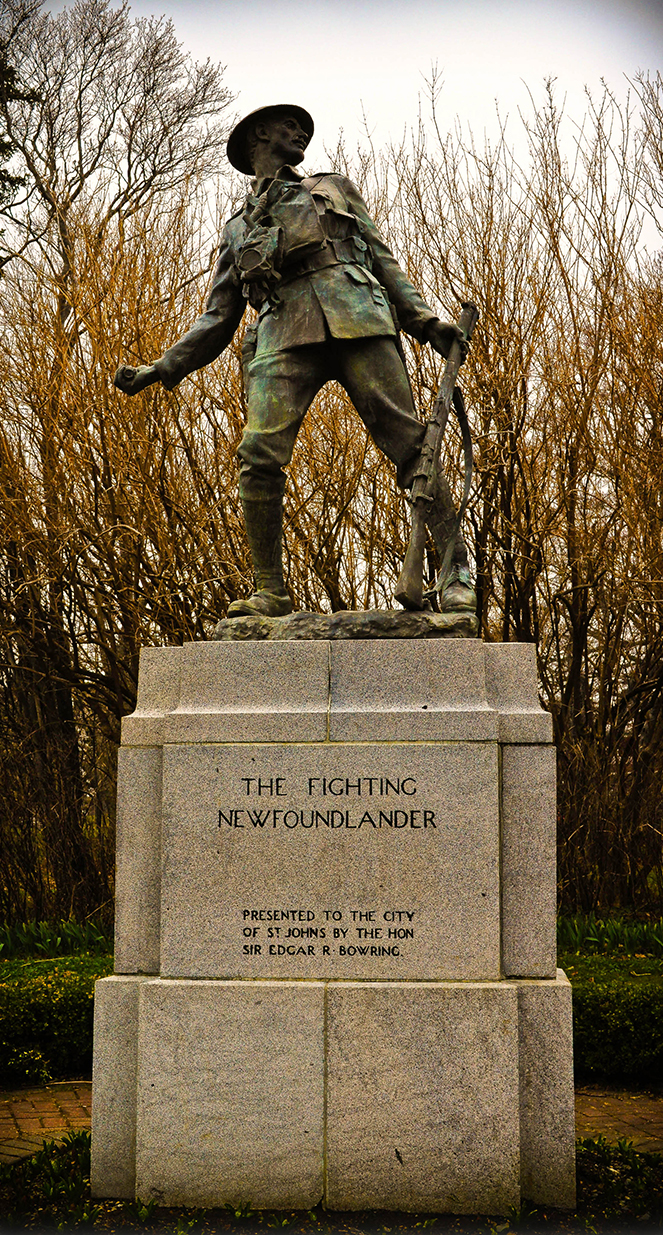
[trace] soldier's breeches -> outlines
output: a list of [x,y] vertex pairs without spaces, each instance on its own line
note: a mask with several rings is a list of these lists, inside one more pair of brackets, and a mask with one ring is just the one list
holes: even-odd
[[[256,356],[245,368],[249,420],[237,453],[240,460],[240,494],[243,499],[269,499],[283,495],[285,483],[284,469],[290,463],[297,435],[309,407],[319,390],[330,380],[337,380],[346,390],[374,443],[396,466],[399,486],[409,488],[426,427],[416,418],[408,378],[392,337],[376,337],[357,340],[337,340]],[[451,530],[455,513],[446,479],[438,489],[436,522]],[[453,559],[466,560],[466,550],[460,535]]]
[[318,350],[314,347],[271,353],[254,358],[244,370],[248,407],[248,422],[237,453],[240,461],[240,494],[242,498],[259,499],[283,494],[285,483],[284,469],[290,462],[297,435],[309,405],[320,387],[316,381],[317,373],[312,354]]
[[258,356],[247,366],[248,424],[238,451],[240,462],[240,492],[242,496],[259,497],[283,491],[284,477],[283,470],[290,462],[299,428],[314,397],[326,382],[335,379],[345,388],[374,442],[396,464],[400,484],[406,487],[423,438],[424,428],[415,417],[408,380],[392,338],[379,337],[359,340],[330,340],[326,343]]

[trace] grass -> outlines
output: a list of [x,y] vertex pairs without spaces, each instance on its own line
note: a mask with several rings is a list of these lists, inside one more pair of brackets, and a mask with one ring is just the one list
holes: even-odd
[[663,985],[663,957],[641,955],[607,954],[585,954],[577,952],[559,952],[558,957],[558,965],[563,968],[574,986],[584,984],[599,984],[616,982],[634,985],[650,984]]

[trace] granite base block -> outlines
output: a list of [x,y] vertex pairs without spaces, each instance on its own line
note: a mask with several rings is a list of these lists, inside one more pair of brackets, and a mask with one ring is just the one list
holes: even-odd
[[502,1214],[519,1203],[518,1036],[516,990],[508,983],[347,984],[330,984],[328,991],[328,1060],[326,1205],[335,1210],[387,1209],[404,1211]]
[[159,974],[160,961],[162,779],[163,752],[161,747],[124,747],[119,750],[117,801],[115,911],[115,972],[119,974]]
[[505,745],[502,750],[501,790],[502,812],[502,959],[504,975],[508,977],[554,978],[556,974],[556,751],[552,745]]
[[418,980],[493,980],[500,977],[499,797],[497,745],[479,742],[376,746],[364,743],[321,747],[316,744],[171,745],[164,750],[161,976],[175,978],[222,978]]
[[122,746],[156,746],[177,742],[312,741],[324,743],[354,740],[461,740],[543,744],[552,742],[551,719],[538,702],[534,645],[521,644],[483,644],[472,639],[353,639],[199,642],[177,647],[141,649],[137,710],[122,720]]
[[476,641],[453,640],[439,641],[409,639],[396,642],[349,641],[330,643],[329,742],[389,742],[402,740],[405,734],[408,741],[494,741],[497,737],[497,714],[487,703],[483,644]]
[[138,1014],[140,987],[148,979],[129,976],[111,976],[95,983],[92,1127],[91,1186],[93,1196],[132,1199],[135,1193],[136,1112],[138,1085]]
[[163,1204],[298,1209],[324,1201],[330,1208],[502,1214],[522,1199],[558,1206],[573,1205],[574,1146],[570,987],[555,971],[554,768],[550,717],[539,706],[533,645],[481,643],[422,615],[297,615],[265,630],[230,621],[218,641],[142,650],[136,712],[123,720],[118,799],[116,975],[96,985],[92,1182],[94,1195],[154,1199]]
[[136,1164],[136,1194],[144,1200],[156,1199],[159,1204],[212,1207],[250,1202],[254,1208],[309,1209],[322,1197],[324,1068],[323,1054],[324,988],[322,984],[191,982],[157,981],[146,983],[141,992],[139,1019],[140,1081],[138,1095]]
[[394,1209],[413,1212],[504,1213],[523,1198],[560,1207],[574,1204],[573,1078],[570,1063],[570,989],[562,973],[553,981],[456,983],[219,981],[107,978],[96,985],[92,1187],[94,1196],[139,1197],[166,1205],[215,1206],[249,1203],[256,1208],[305,1209],[323,1200],[329,1209]]
[[541,708],[538,695],[536,647],[533,643],[484,643],[486,696],[488,702],[498,713],[498,735],[501,743],[552,743],[552,716]]
[[570,983],[562,970],[557,970],[556,981],[525,981],[517,983],[518,999],[520,1094],[521,1174],[521,1194],[533,1203],[574,1209],[576,1197],[575,1126],[573,1067],[572,995]]

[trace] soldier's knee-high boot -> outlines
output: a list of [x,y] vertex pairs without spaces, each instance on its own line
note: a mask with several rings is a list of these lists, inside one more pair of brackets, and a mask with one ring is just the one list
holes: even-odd
[[454,536],[454,546],[448,576],[439,597],[440,608],[444,612],[456,612],[466,610],[475,610],[477,601],[469,570],[467,549],[459,529],[456,528],[456,513],[448,483],[439,465],[436,477],[436,496],[429,510],[426,521],[442,561],[445,555],[450,536]]
[[292,610],[292,604],[284,585],[282,561],[282,524],[283,500],[280,495],[263,498],[241,498],[256,584],[256,592],[249,598],[232,602],[228,609],[228,616],[253,615],[274,617],[288,615]]

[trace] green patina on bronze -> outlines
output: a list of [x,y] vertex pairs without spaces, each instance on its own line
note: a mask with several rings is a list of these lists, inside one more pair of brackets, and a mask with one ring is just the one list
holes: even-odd
[[[417,418],[397,335],[400,329],[446,356],[462,334],[456,326],[441,322],[407,278],[378,231],[357,188],[347,177],[330,172],[304,178],[296,171],[313,131],[313,121],[303,109],[283,105],[254,112],[236,127],[228,143],[229,159],[242,171],[251,167],[255,177],[243,208],[225,226],[210,295],[205,310],[187,333],[150,366],[118,368],[114,384],[130,395],[159,380],[169,390],[190,373],[216,359],[232,339],[242,319],[248,301],[258,312],[258,321],[247,329],[243,349],[244,378],[247,390],[248,422],[239,449],[240,489],[256,581],[256,595],[230,605],[229,615],[256,614],[281,617],[293,608],[283,582],[281,546],[282,502],[288,464],[301,423],[315,395],[327,381],[336,380],[345,388],[375,444],[396,466],[399,485],[411,486],[426,429]],[[436,491],[427,520],[441,555],[453,534],[452,562],[456,567],[453,609],[474,609],[475,600],[468,576],[466,547],[455,525],[455,513],[447,482],[438,467]]]

